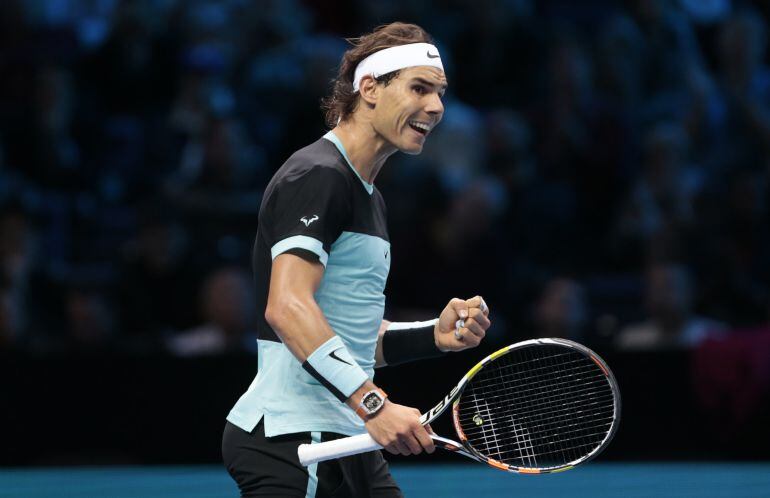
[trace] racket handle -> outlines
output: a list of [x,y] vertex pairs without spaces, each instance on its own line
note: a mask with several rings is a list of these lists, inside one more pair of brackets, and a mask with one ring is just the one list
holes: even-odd
[[348,437],[326,442],[313,444],[301,444],[298,449],[299,462],[305,467],[318,462],[347,456],[376,450],[383,448],[367,433],[356,436]]

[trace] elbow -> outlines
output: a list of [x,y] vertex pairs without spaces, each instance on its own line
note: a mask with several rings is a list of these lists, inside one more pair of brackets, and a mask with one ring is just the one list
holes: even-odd
[[282,328],[281,325],[286,322],[285,316],[286,312],[281,306],[274,302],[269,301],[266,307],[264,316],[267,322],[273,330],[278,331]]
[[287,328],[286,324],[296,320],[296,317],[302,316],[303,310],[307,308],[301,301],[292,296],[281,296],[274,299],[269,298],[265,311],[265,319],[272,329],[280,335]]

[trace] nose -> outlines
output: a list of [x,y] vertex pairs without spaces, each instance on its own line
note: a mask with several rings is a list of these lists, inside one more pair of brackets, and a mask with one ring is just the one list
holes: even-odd
[[432,116],[437,117],[437,121],[441,119],[444,111],[444,107],[439,94],[437,93],[432,93],[427,100],[425,108],[425,111]]

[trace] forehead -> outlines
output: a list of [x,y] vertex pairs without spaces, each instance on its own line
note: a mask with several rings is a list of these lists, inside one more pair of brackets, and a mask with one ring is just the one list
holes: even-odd
[[411,79],[419,78],[440,87],[446,87],[448,83],[444,71],[435,67],[429,66],[417,66],[403,69],[400,74],[399,77],[407,81]]

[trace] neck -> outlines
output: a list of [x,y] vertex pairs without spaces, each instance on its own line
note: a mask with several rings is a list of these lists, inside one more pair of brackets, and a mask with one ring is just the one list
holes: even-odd
[[332,131],[342,143],[353,166],[366,183],[373,183],[377,175],[388,157],[398,150],[373,129],[372,124],[352,116],[348,120],[339,123]]

